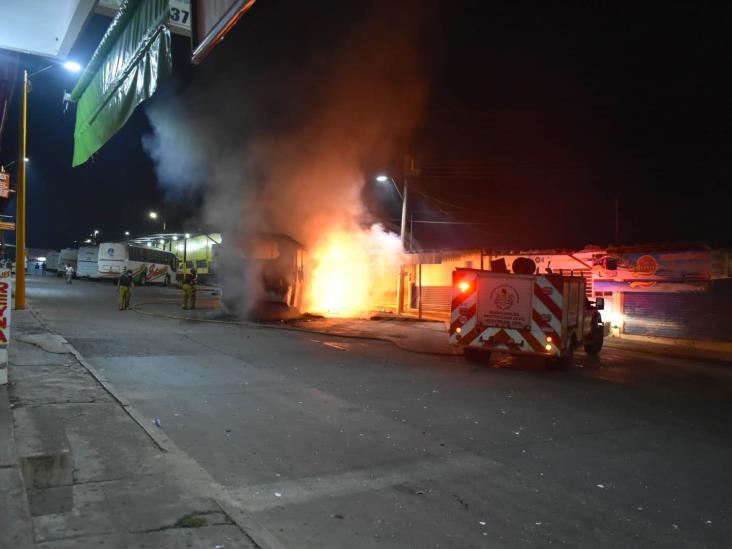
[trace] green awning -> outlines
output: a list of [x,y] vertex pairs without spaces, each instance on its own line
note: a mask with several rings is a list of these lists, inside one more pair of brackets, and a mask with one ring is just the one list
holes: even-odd
[[159,78],[169,75],[172,68],[170,31],[167,26],[169,0],[123,0],[119,11],[106,32],[80,80],[70,95],[70,101],[78,102],[74,138],[74,148],[73,167],[83,164],[113,136],[125,123],[139,104],[153,95],[157,88]]

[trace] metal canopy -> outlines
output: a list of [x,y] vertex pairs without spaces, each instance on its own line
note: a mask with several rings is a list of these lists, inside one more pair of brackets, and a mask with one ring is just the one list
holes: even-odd
[[0,34],[0,48],[51,58],[63,60],[67,57],[82,28],[90,16],[95,5],[95,0],[0,0],[0,13],[2,17],[2,30]]

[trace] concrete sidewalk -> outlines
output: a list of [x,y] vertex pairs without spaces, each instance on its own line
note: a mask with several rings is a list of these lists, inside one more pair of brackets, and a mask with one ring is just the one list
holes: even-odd
[[[64,339],[48,332],[30,311],[15,311],[10,349],[9,386],[0,388],[0,529],[1,549],[106,547],[111,548],[230,548],[277,547],[266,542],[267,535],[231,504],[225,492],[195,462],[176,448],[150,418],[142,417],[94,377],[78,353]],[[140,425],[149,422],[151,426],[144,430]]]

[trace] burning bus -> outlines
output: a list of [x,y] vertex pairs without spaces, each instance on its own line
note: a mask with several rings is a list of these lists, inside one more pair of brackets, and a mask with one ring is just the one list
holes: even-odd
[[235,244],[223,234],[222,245],[214,245],[213,256],[214,268],[220,283],[223,303],[229,312],[261,319],[288,318],[300,315],[302,311],[305,280],[305,250],[301,244],[287,235],[274,233],[258,233]]

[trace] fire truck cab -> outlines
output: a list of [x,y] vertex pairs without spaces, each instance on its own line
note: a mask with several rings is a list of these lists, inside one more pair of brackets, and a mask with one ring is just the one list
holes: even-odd
[[519,274],[534,271],[524,263],[519,270],[514,263],[514,273],[460,268],[453,272],[451,319],[449,330],[450,342],[462,348],[467,360],[485,361],[493,350],[516,355],[531,355],[544,357],[549,365],[570,366],[574,351],[581,344],[587,354],[597,355],[603,346],[604,327],[600,312],[604,305],[602,297],[591,303],[585,295],[585,277],[550,273],[542,274]]

